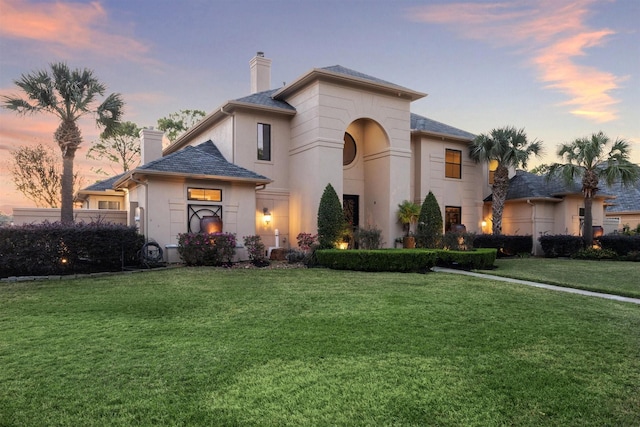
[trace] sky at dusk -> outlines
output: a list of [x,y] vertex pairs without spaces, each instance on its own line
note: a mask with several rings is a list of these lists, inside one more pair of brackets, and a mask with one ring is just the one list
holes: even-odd
[[[13,81],[23,75],[62,61],[74,68],[91,68],[108,88],[107,93],[120,92],[126,102],[124,119],[142,126],[156,126],[157,119],[182,109],[199,109],[210,113],[226,101],[250,94],[249,60],[260,50],[272,61],[272,88],[280,87],[313,68],[341,65],[429,95],[413,103],[411,111],[476,134],[507,125],[525,129],[529,138],[542,140],[547,156],[530,164],[555,162],[557,145],[602,130],[611,138],[622,137],[632,142],[632,160],[640,164],[640,0],[493,0],[489,1],[275,0],[246,1],[188,0],[127,0],[73,1],[0,0],[0,95],[20,95]],[[12,207],[35,206],[15,190],[8,167],[10,151],[22,145],[45,144],[60,152],[52,137],[58,123],[52,115],[17,116],[12,111],[0,109],[0,210],[10,214]],[[99,133],[89,117],[81,122],[84,141],[76,156],[76,165],[88,185],[99,178],[90,170],[101,165],[86,159],[86,152]]]

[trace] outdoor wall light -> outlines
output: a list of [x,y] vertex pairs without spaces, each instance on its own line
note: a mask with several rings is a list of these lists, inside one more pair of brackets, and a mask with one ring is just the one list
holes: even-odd
[[486,221],[482,221],[481,224],[482,228],[485,228],[487,226],[487,222]]
[[263,208],[263,219],[264,223],[268,225],[271,221],[272,220],[272,216],[268,209],[269,208]]

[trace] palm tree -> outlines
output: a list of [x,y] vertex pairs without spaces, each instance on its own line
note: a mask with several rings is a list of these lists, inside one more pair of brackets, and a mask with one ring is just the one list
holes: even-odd
[[476,163],[496,161],[497,165],[492,186],[492,234],[502,234],[502,220],[504,205],[509,186],[509,167],[517,168],[521,167],[526,169],[528,160],[531,154],[538,156],[542,153],[542,142],[535,140],[529,143],[524,129],[517,129],[513,127],[505,127],[491,130],[490,135],[482,134],[477,136],[469,145],[469,155]]
[[53,135],[61,150],[63,161],[63,170],[61,184],[61,222],[73,223],[73,164],[76,152],[83,139],[76,121],[85,114],[95,114],[97,126],[109,133],[119,121],[124,104],[119,94],[109,94],[101,104],[96,106],[96,97],[104,95],[106,87],[95,78],[92,71],[87,69],[82,70],[78,69],[72,70],[64,63],[50,64],[51,71],[42,70],[22,76],[13,82],[23,91],[27,98],[3,96],[4,107],[15,111],[19,114],[27,114],[45,112],[56,115],[62,121]]
[[[591,246],[593,239],[592,218],[592,208],[593,198],[599,189],[598,186],[601,179],[609,185],[619,182],[626,186],[632,186],[640,177],[640,167],[630,161],[630,143],[623,139],[617,139],[613,142],[603,132],[593,133],[590,137],[579,138],[569,143],[560,145],[557,153],[564,163],[551,164],[548,176],[549,179],[560,174],[566,183],[572,184],[575,178],[581,178],[581,190],[584,196],[584,214],[583,237],[586,246]],[[610,143],[611,147],[607,152],[607,147]]]

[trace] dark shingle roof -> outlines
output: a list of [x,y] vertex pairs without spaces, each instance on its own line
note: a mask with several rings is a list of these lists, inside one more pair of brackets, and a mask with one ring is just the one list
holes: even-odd
[[511,178],[506,200],[529,198],[533,198],[556,197],[561,194],[573,193],[577,193],[581,191],[581,186],[578,182],[571,185],[566,184],[561,178],[557,178],[548,180],[546,176],[537,175],[526,171],[518,170],[515,176]]
[[395,84],[372,76],[344,67],[340,65],[331,66],[320,68],[323,70],[329,71],[334,73],[341,74],[366,80],[373,82],[392,86],[396,86],[401,87],[401,86]]
[[[546,176],[537,175],[526,171],[518,170],[515,176],[511,178],[507,195],[506,200],[534,198],[558,198],[566,194],[570,194],[581,193],[581,181],[578,177],[572,184],[567,184],[562,178],[558,177],[548,180]],[[610,203],[614,205],[607,208],[607,212],[632,211],[640,211],[640,182],[633,187],[625,187],[620,184],[615,184],[611,187],[601,184],[599,189],[597,195],[616,196]],[[491,195],[484,199],[487,201],[493,200]]]
[[113,188],[113,184],[120,178],[126,174],[122,173],[117,175],[116,175],[107,179],[97,182],[81,190],[84,191],[103,191],[108,190]]
[[156,160],[148,163],[137,168],[140,172],[145,170],[175,173],[182,173],[192,175],[206,175],[264,181],[269,179],[261,175],[227,161],[212,141],[210,140],[197,146],[188,146],[178,151]]
[[272,96],[278,89],[270,90],[256,93],[234,100],[240,102],[249,103],[259,105],[296,111],[295,108],[286,102],[274,99]]
[[465,131],[445,124],[411,112],[411,130],[416,131],[420,131],[431,132],[439,134],[448,135],[460,138],[471,140],[475,139],[475,135]]
[[606,208],[606,212],[640,212],[640,180],[633,186],[623,186],[620,182],[610,187],[605,187],[606,194],[612,194],[617,196],[616,198],[608,201],[611,205]]

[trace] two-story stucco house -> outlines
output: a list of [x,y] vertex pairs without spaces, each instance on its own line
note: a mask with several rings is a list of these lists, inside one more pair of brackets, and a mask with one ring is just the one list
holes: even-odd
[[411,113],[411,103],[426,94],[339,66],[313,69],[277,90],[270,87],[271,60],[259,54],[250,60],[251,94],[222,104],[162,151],[162,133],[147,129],[141,132],[142,163],[137,169],[81,191],[80,197],[88,208],[100,202],[101,194],[114,203],[113,195],[121,195],[121,209],[129,211],[129,222],[138,224],[143,234],[163,245],[176,244],[179,232],[199,231],[201,216],[215,216],[222,220],[223,231],[237,234],[240,242],[242,236],[259,234],[267,246],[275,246],[277,229],[280,246],[296,246],[296,235],[301,232],[316,233],[318,201],[329,182],[341,197],[354,226],[375,226],[381,229],[387,247],[403,233],[396,217],[398,204],[405,200],[421,202],[431,190],[440,203],[447,229],[454,224],[464,224],[469,231],[482,232],[483,200],[490,193],[488,164],[476,164],[468,157],[467,146],[475,135],[451,126]]

